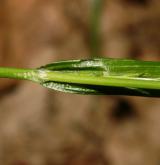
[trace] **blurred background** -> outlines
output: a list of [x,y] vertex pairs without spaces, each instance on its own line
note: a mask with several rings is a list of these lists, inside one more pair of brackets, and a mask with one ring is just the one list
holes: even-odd
[[[73,94],[68,94],[52,91],[30,82],[10,80],[0,80],[0,164],[5,165],[160,165],[160,103],[159,99],[153,98],[114,96],[84,96]],[[0,66],[28,67],[38,67],[47,63],[59,60],[90,58],[96,56],[102,57],[123,58],[129,58],[145,60],[160,60],[160,0],[49,0],[0,0]]]

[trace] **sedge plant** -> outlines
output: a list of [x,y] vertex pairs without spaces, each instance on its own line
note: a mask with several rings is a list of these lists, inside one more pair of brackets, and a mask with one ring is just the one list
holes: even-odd
[[122,95],[137,96],[156,97],[160,97],[160,62],[147,61],[143,61],[124,59],[95,58],[94,59],[84,60],[72,60],[56,62],[34,69],[24,69],[12,68],[0,67],[0,78],[11,78],[16,79],[29,80],[40,84],[45,87],[63,92],[83,94],[89,94],[100,95],[98,94],[107,95]]

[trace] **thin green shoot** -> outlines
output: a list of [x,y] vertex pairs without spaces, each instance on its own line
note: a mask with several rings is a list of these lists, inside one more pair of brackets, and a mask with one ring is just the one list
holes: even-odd
[[137,96],[156,97],[160,97],[160,62],[131,60],[121,59],[95,58],[97,59],[83,60],[73,60],[56,62],[34,69],[26,69],[8,68],[0,67],[0,78],[10,78],[28,80],[41,84],[45,87],[53,89],[64,92],[83,94],[93,94],[97,95],[101,94],[110,95],[124,95]]

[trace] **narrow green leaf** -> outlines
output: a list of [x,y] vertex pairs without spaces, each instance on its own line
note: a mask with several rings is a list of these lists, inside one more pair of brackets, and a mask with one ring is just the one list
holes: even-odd
[[114,59],[96,58],[98,59],[82,60],[75,60],[56,62],[42,67],[38,69],[40,73],[41,80],[41,84],[46,87],[60,91],[64,92],[84,94],[96,94],[119,95],[124,95],[147,96],[151,96],[160,97],[160,62],[145,61],[141,61],[121,59]]
[[29,80],[40,84],[48,88],[64,92],[83,94],[94,94],[117,95],[144,96],[149,97],[160,97],[160,62],[144,61],[131,60],[121,59],[116,59],[96,58],[98,59],[82,60],[74,60],[55,62],[41,67],[36,69],[28,69],[6,68],[0,68],[0,78],[9,78]]

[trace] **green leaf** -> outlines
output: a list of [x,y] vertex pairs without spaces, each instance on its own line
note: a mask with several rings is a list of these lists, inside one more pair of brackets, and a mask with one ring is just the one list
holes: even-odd
[[160,62],[145,61],[141,61],[121,59],[116,59],[96,58],[98,59],[82,60],[74,60],[57,62],[44,66],[38,69],[43,73],[41,84],[46,87],[49,88],[64,92],[83,94],[95,94],[116,95],[121,95],[144,96],[151,96],[160,97]]
[[45,87],[53,89],[64,92],[84,94],[94,94],[117,95],[144,96],[149,97],[160,97],[160,62],[145,61],[141,61],[121,59],[116,59],[96,58],[98,59],[82,60],[74,60],[55,62],[51,64],[46,65],[36,69],[24,69],[10,68],[0,67],[0,78],[10,78],[28,80],[41,84]]

